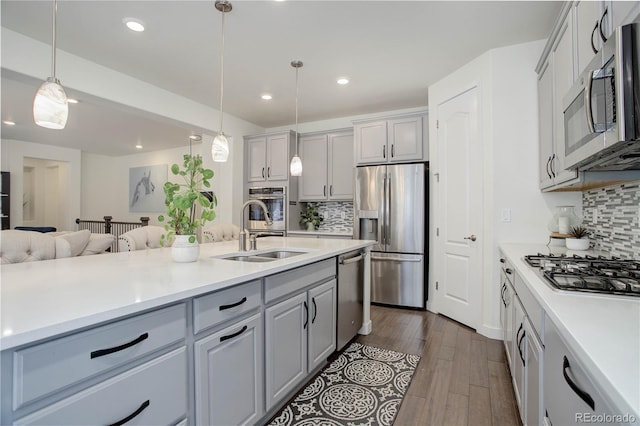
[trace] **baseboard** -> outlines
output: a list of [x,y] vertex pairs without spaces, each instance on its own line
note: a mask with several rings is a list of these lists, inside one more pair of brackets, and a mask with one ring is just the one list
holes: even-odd
[[503,332],[502,328],[490,327],[483,325],[483,326],[477,329],[477,333],[489,338],[497,340],[503,340]]

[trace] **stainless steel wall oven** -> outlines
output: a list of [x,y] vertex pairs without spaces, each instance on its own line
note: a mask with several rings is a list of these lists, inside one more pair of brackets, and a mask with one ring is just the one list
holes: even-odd
[[287,188],[283,186],[278,187],[254,187],[248,189],[248,200],[254,199],[259,200],[266,205],[273,222],[272,225],[267,225],[263,210],[259,205],[253,204],[248,206],[249,212],[248,221],[245,225],[250,233],[255,233],[271,235],[279,235],[284,236],[286,232]]

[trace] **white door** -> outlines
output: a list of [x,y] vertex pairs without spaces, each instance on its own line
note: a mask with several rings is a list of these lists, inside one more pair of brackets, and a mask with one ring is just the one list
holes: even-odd
[[478,88],[474,87],[437,105],[437,123],[438,181],[436,181],[438,218],[437,222],[438,232],[436,238],[436,266],[439,270],[436,274],[437,288],[435,298],[437,311],[476,330],[480,324],[483,275],[481,266],[482,244],[482,152],[478,112]]

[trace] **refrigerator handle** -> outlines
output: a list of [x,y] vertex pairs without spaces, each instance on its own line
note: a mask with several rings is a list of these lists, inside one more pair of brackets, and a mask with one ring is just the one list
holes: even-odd
[[386,202],[387,204],[385,222],[385,235],[386,243],[390,245],[390,232],[391,226],[390,228],[391,220],[391,195],[392,197],[391,190],[391,179],[389,176],[387,179],[387,191]]
[[383,200],[381,204],[383,209],[382,216],[380,220],[381,233],[382,245],[386,246],[386,228],[387,205],[386,200],[388,199],[387,186],[387,177],[384,173],[383,180]]

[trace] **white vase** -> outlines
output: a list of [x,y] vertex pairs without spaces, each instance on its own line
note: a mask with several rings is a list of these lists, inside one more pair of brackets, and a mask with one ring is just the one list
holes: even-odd
[[185,263],[188,262],[194,262],[198,259],[200,250],[197,238],[193,243],[189,242],[190,235],[176,235],[174,241],[172,245],[172,257],[175,262]]
[[307,231],[314,231],[315,229],[315,227],[313,223],[312,222],[308,222],[307,225]]
[[582,239],[574,238],[566,238],[566,245],[567,249],[574,250],[585,250],[589,249],[590,243],[590,242],[589,238],[580,238]]

